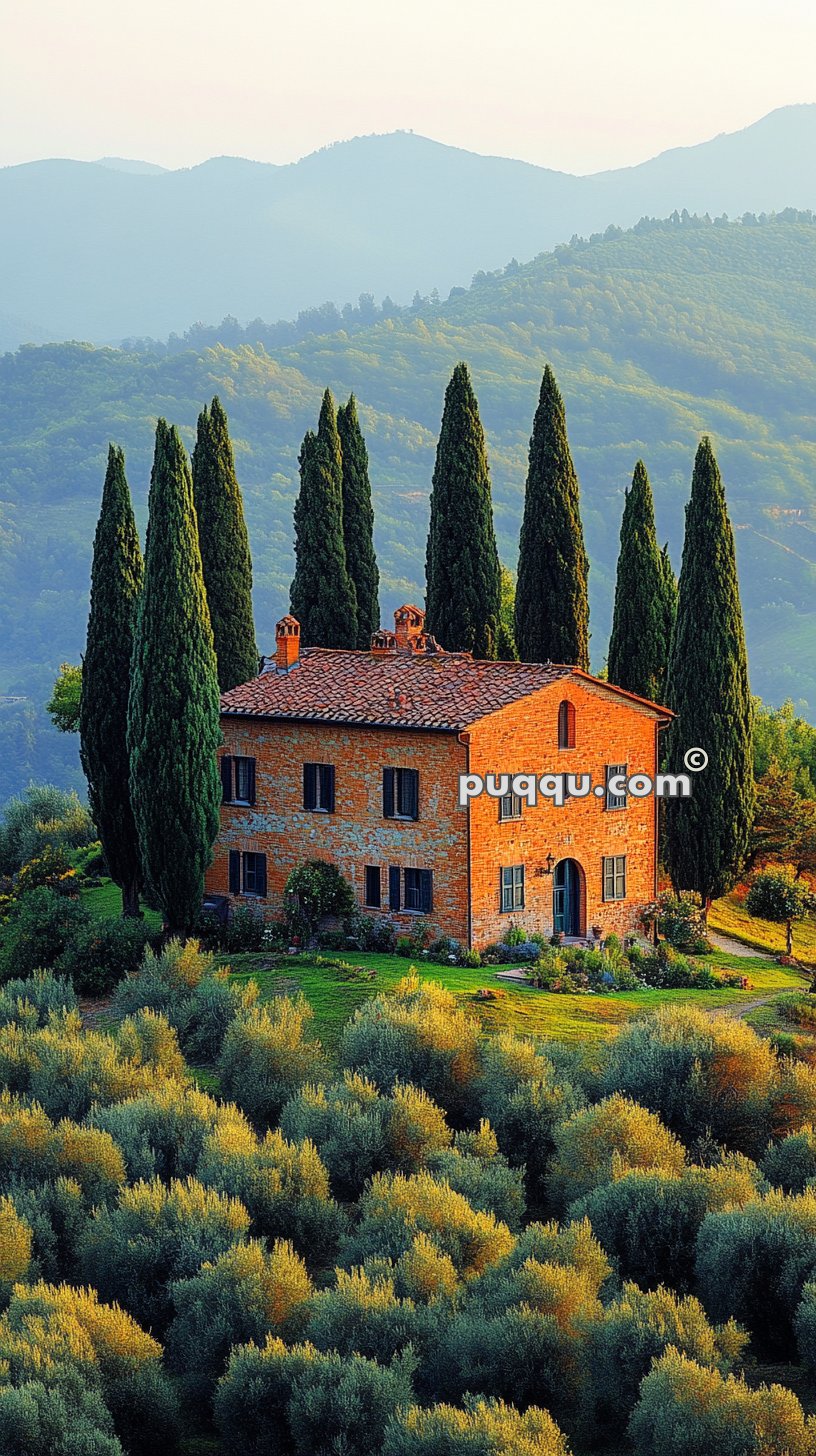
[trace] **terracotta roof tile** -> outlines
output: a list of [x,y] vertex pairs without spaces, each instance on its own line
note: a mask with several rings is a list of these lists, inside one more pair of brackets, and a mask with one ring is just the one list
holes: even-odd
[[401,653],[378,655],[360,651],[307,648],[302,651],[299,664],[287,673],[277,673],[270,658],[271,670],[221,696],[223,714],[460,731],[479,719],[572,674],[594,683],[593,679],[569,666],[474,660],[467,654]]

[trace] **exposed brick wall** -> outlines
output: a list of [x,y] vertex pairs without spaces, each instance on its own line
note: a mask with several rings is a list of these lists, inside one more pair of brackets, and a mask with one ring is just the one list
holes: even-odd
[[[252,807],[222,806],[222,826],[206,883],[208,892],[228,894],[228,850],[265,852],[268,877],[265,913],[280,914],[284,885],[291,870],[312,857],[331,859],[349,880],[362,906],[365,865],[381,866],[382,911],[403,934],[424,925],[432,935],[443,933],[479,946],[502,937],[511,921],[549,935],[553,927],[553,876],[541,873],[549,852],[556,861],[572,857],[581,868],[583,930],[599,923],[605,932],[635,929],[639,908],[654,895],[656,846],[654,798],[629,799],[625,810],[609,812],[596,797],[574,800],[563,808],[540,802],[534,809],[524,805],[521,821],[498,822],[498,800],[486,796],[471,801],[469,811],[458,807],[458,773],[589,772],[594,783],[603,783],[606,764],[626,764],[629,772],[656,773],[654,716],[596,687],[571,679],[568,688],[558,682],[472,725],[467,749],[454,733],[360,728],[343,725],[223,717],[224,752],[256,758],[256,804]],[[405,912],[389,917],[388,866],[433,870],[433,913],[427,916]],[[385,766],[417,768],[420,775],[420,818],[416,823],[384,819],[382,811],[382,771]],[[303,762],[332,763],[335,767],[335,813],[322,815],[303,809]],[[517,863],[525,865],[525,905],[522,912],[500,912],[500,869]],[[602,858],[624,854],[627,862],[626,900],[606,903],[602,898]],[[558,706],[565,695],[576,707],[576,747],[558,750]],[[470,825],[471,926],[468,922],[468,821]]]
[[[533,932],[553,933],[553,875],[542,874],[548,852],[557,861],[571,857],[581,866],[583,931],[599,923],[606,933],[636,929],[639,907],[653,898],[655,877],[655,800],[629,798],[625,810],[607,811],[602,800],[592,796],[559,807],[540,800],[536,807],[523,806],[521,820],[501,823],[498,818],[498,801],[485,795],[471,801],[472,939],[476,946],[501,938],[512,920]],[[573,678],[567,687],[557,683],[480,721],[470,729],[470,771],[481,775],[519,772],[591,774],[593,784],[604,782],[606,764],[626,764],[628,772],[655,773],[655,718],[645,710]],[[502,866],[525,865],[525,906],[523,912],[501,913],[500,874]],[[602,898],[602,858],[614,855],[626,855],[626,900],[606,902]],[[576,709],[576,747],[566,750],[558,749],[558,707],[565,696]]]
[[[381,866],[382,910],[370,912],[389,916],[388,866],[433,870],[433,911],[429,916],[403,912],[392,918],[400,933],[411,933],[421,923],[433,935],[444,933],[465,940],[467,933],[467,810],[457,808],[457,775],[465,769],[465,750],[455,734],[350,727],[343,725],[239,719],[223,716],[224,752],[256,758],[256,804],[250,807],[222,805],[220,833],[205,886],[210,893],[228,894],[228,850],[263,852],[267,855],[267,896],[263,907],[270,916],[280,914],[284,887],[290,871],[310,858],[325,858],[335,863],[352,885],[362,906],[365,864]],[[387,766],[419,769],[419,820],[415,822],[383,818],[382,771]],[[329,763],[335,765],[335,813],[325,814],[303,810],[303,762]]]

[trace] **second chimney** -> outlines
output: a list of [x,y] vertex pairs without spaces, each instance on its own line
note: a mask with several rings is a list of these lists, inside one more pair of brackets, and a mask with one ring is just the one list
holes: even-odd
[[292,615],[285,615],[276,625],[276,646],[275,661],[276,671],[280,673],[287,673],[299,665],[300,637],[300,624]]

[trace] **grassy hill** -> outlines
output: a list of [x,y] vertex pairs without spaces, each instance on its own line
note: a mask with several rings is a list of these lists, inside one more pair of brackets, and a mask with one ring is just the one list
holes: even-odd
[[[340,397],[355,390],[370,448],[385,615],[401,600],[421,597],[428,496],[445,382],[457,359],[470,362],[487,433],[501,554],[511,566],[515,561],[530,427],[544,361],[552,362],[567,403],[569,431],[582,484],[584,521],[591,564],[592,657],[596,669],[605,660],[623,492],[639,454],[653,477],[660,538],[669,540],[677,567],[694,450],[701,431],[713,434],[734,520],[754,690],[775,704],[790,695],[811,719],[816,710],[816,426],[816,227],[809,221],[773,219],[750,224],[654,223],[567,248],[480,279],[465,293],[373,322],[266,350],[261,329],[224,332],[234,341],[172,352],[131,352],[74,344],[26,347],[0,361],[0,589],[6,610],[0,652],[0,693],[21,692],[41,703],[61,659],[76,659],[83,643],[90,550],[109,438],[122,443],[142,527],[155,419],[160,412],[176,422],[190,445],[200,404],[218,391],[229,412],[249,520],[256,575],[256,609],[261,646],[269,651],[274,621],[287,606],[297,451],[327,383]],[[16,762],[11,786],[7,768],[0,769],[0,796],[16,785],[26,766]]]

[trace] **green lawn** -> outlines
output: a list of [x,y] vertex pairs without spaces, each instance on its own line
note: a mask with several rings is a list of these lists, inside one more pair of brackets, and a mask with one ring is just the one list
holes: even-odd
[[[470,968],[421,962],[416,968],[421,979],[438,980],[480,1019],[485,1030],[512,1029],[591,1048],[611,1036],[628,1019],[664,1004],[688,1003],[704,1009],[738,1009],[756,999],[803,988],[805,982],[798,972],[778,965],[773,958],[749,960],[715,951],[704,958],[717,969],[745,973],[751,982],[750,990],[674,991],[649,990],[610,994],[556,994],[496,978],[496,967]],[[317,965],[307,955],[286,957],[260,952],[220,956],[222,963],[230,965],[237,981],[256,980],[263,1000],[285,992],[302,992],[314,1009],[314,1030],[329,1051],[336,1047],[343,1027],[358,1005],[380,991],[392,989],[412,966],[407,958],[367,952],[344,952],[339,959],[376,972],[373,980],[347,980],[337,968]],[[120,893],[110,881],[82,893],[86,904],[101,918],[120,914]],[[722,923],[722,901],[712,911],[712,927],[736,935],[735,925]],[[483,1001],[475,993],[484,986],[500,992],[499,1000]],[[146,908],[148,922],[158,928],[161,917]]]
[[[114,918],[121,915],[122,908],[121,891],[111,880],[104,880],[100,886],[81,890],[83,902],[93,915],[100,919]],[[143,904],[142,907],[146,923],[153,929],[161,929],[161,915]]]
[[[774,954],[785,953],[785,926],[750,916],[742,903],[731,895],[713,903],[709,913],[708,922],[711,929],[740,940],[758,949]],[[794,954],[802,963],[816,966],[816,918],[808,916],[802,922],[793,924],[793,944]]]
[[[624,1021],[660,1005],[690,1003],[703,1009],[738,1008],[762,996],[802,988],[802,976],[769,960],[750,960],[715,952],[706,958],[715,968],[746,973],[752,985],[750,990],[674,991],[649,990],[610,994],[556,994],[496,978],[495,967],[473,969],[424,963],[416,968],[421,978],[440,981],[480,1018],[485,1030],[513,1029],[571,1043],[593,1045],[611,1036]],[[315,1010],[314,1029],[329,1050],[337,1044],[342,1027],[359,1004],[381,990],[389,990],[409,971],[411,962],[401,957],[358,952],[344,954],[343,960],[377,971],[374,981],[346,982],[335,968],[316,965],[305,956],[293,956],[280,965],[272,965],[269,954],[245,954],[222,957],[238,980],[256,980],[263,1000],[284,992],[301,991]],[[480,1001],[475,994],[481,986],[504,992],[498,1001]]]

